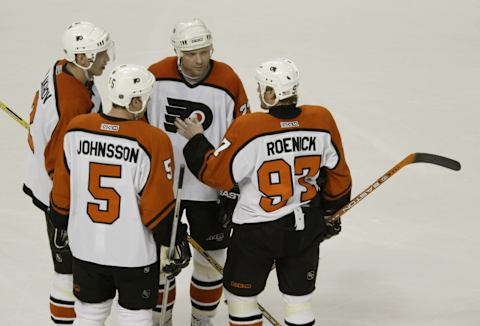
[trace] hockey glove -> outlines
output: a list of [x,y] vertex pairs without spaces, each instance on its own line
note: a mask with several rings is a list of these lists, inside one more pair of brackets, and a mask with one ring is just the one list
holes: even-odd
[[323,233],[323,239],[322,241],[329,239],[334,236],[339,234],[341,231],[341,220],[340,218],[334,221],[330,220],[331,215],[329,216],[325,216],[326,219],[325,224],[326,222],[326,227],[324,232]]
[[[60,215],[56,212],[50,208],[48,208],[47,213],[48,226],[47,229],[48,233],[51,238],[51,242],[56,250],[61,250],[67,248],[69,251],[68,244],[68,239],[67,228],[66,230],[67,225],[63,223],[67,218]],[[61,221],[62,223],[57,222]]]
[[237,203],[238,199],[240,196],[238,185],[235,184],[233,188],[229,191],[223,190],[219,191],[219,196],[218,201],[220,206],[219,211],[219,222],[224,229],[229,229],[233,227],[232,219],[233,213]]
[[160,271],[168,278],[173,278],[179,274],[183,268],[187,267],[189,263],[191,256],[191,252],[187,237],[187,226],[181,222],[178,226],[175,249],[173,257],[168,257],[169,247],[162,245],[160,247]]
[[61,250],[67,248],[68,248],[68,237],[67,230],[57,228],[53,228],[53,243],[56,249]]

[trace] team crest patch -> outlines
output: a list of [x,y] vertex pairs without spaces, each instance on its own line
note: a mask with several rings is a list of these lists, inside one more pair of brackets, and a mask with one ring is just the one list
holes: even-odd
[[101,130],[110,131],[118,132],[119,130],[119,125],[114,125],[110,124],[102,123],[100,128]]
[[299,127],[299,122],[297,121],[290,121],[286,122],[280,122],[281,129],[282,128],[286,128]]

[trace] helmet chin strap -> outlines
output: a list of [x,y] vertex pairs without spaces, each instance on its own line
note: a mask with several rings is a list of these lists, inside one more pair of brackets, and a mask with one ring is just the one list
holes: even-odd
[[93,76],[90,75],[88,70],[93,66],[93,61],[89,61],[89,65],[86,67],[84,67],[80,65],[74,60],[72,63],[76,66],[81,69],[84,74],[85,77],[87,81],[91,81],[93,80]]
[[263,98],[263,102],[266,107],[269,108],[276,106],[278,103],[279,102],[277,98],[275,100],[272,104],[266,102],[264,96]]
[[87,81],[92,81],[94,76],[89,73],[89,69],[91,69],[96,59],[97,55],[97,53],[95,52],[87,52],[85,53],[84,54],[89,64],[87,67],[82,66],[77,63],[76,58],[72,63],[74,64],[82,70]]
[[148,104],[148,100],[142,100],[142,107],[140,110],[136,111],[131,111],[129,107],[130,105],[126,107],[125,106],[126,111],[133,115],[133,117],[136,121],[137,120],[140,118],[141,118],[142,113],[145,111]]

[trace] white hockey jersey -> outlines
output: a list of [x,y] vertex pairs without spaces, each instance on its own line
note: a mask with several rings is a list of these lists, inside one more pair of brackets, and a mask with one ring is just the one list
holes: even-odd
[[[221,146],[214,150],[199,136],[194,137],[185,148],[186,161],[202,182],[218,189],[231,189],[236,182],[239,186],[240,196],[233,215],[233,222],[239,224],[265,222],[273,221],[293,212],[297,208],[307,203],[315,197],[318,191],[317,180],[322,167],[326,168],[326,183],[322,192],[325,202],[335,202],[350,196],[351,178],[344,154],[340,135],[333,118],[328,110],[319,106],[301,106],[296,116],[289,118],[282,118],[266,113],[253,113],[239,118],[234,121],[227,132]],[[193,148],[201,148],[200,153],[194,153]],[[271,110],[282,110],[277,108]]]
[[139,267],[154,263],[158,260],[156,246],[151,230],[174,210],[173,177],[174,170],[173,153],[171,143],[165,133],[142,120],[137,121],[114,118],[101,114],[91,113],[74,118],[65,133],[63,150],[58,158],[55,170],[51,200],[51,208],[61,216],[68,220],[68,231],[69,243],[73,256],[78,259],[103,265],[123,267]]
[[[149,67],[150,71],[155,75],[156,81],[150,104],[146,115],[149,123],[164,130],[170,138],[173,145],[176,165],[184,163],[183,148],[186,143],[186,139],[177,133],[173,122],[177,116],[183,119],[189,117],[196,117],[202,124],[205,130],[204,134],[215,147],[219,145],[228,127],[235,118],[249,111],[247,97],[242,83],[231,67],[221,62],[211,60],[211,70],[201,83],[194,85],[188,84],[183,78],[177,68],[177,57],[169,57]],[[218,198],[218,192],[197,180],[187,168],[184,177],[182,195],[182,200],[213,201]],[[179,178],[175,176],[175,181]]]
[[94,85],[89,89],[65,70],[67,60],[59,60],[48,72],[35,95],[30,116],[30,125],[28,139],[28,147],[26,151],[26,168],[23,189],[25,193],[31,197],[35,205],[45,211],[49,204],[49,197],[52,185],[51,178],[54,170],[57,154],[61,146],[65,129],[73,117],[93,111],[97,112],[101,110],[101,101],[99,93]]

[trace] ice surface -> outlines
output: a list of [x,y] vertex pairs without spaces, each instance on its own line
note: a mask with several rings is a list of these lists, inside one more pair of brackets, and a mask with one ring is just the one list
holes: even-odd
[[[333,113],[340,129],[354,180],[353,194],[361,191],[410,152],[430,152],[455,158],[463,164],[462,171],[456,172],[425,164],[406,167],[346,215],[342,234],[322,245],[317,288],[313,300],[318,325],[378,325],[415,326],[480,325],[480,219],[477,211],[480,152],[479,108],[480,104],[480,2],[472,0],[422,0],[252,1],[188,1],[184,0],[166,1],[71,1],[45,0],[41,1],[3,1],[1,5],[0,36],[0,99],[27,119],[35,88],[54,61],[62,56],[60,37],[66,26],[76,20],[90,20],[109,30],[117,45],[117,61],[106,69],[106,76],[115,64],[134,63],[146,65],[173,53],[168,39],[176,20],[201,17],[213,31],[215,48],[214,58],[229,63],[242,78],[253,107],[258,107],[253,76],[255,66],[265,60],[285,55],[295,61],[301,72],[301,103],[326,105]],[[33,207],[21,190],[24,162],[25,129],[1,111],[0,116],[1,182],[0,197],[0,325],[45,325],[49,324],[48,301],[51,267],[43,215]],[[187,270],[180,276],[174,315],[176,325],[188,325],[190,313]],[[283,303],[276,286],[276,277],[272,275],[260,301],[278,320],[283,320]],[[215,325],[227,325],[227,308],[222,304]],[[105,76],[96,81],[105,99]]]

